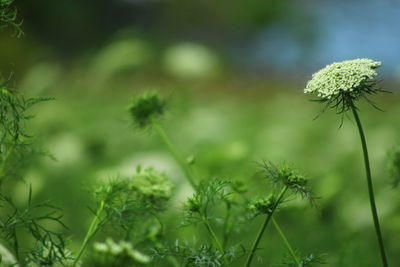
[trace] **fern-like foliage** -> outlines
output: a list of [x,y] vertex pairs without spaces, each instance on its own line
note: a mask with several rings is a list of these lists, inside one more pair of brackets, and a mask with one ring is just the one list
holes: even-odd
[[17,9],[13,6],[14,0],[0,0],[0,30],[3,29],[8,28],[12,28],[13,32],[13,35],[20,38],[23,34],[22,28],[21,30],[22,20],[17,19]]
[[8,177],[12,175],[16,170],[21,169],[20,165],[24,162],[26,155],[41,153],[33,149],[30,141],[32,136],[33,135],[26,130],[26,125],[27,121],[34,117],[29,113],[32,107],[41,102],[52,100],[52,98],[36,97],[38,98],[27,98],[9,85],[9,82],[0,77],[0,184]]
[[233,193],[230,190],[230,181],[216,179],[209,182],[201,184],[198,189],[198,190],[193,196],[188,198],[185,203],[183,208],[184,212],[184,219],[182,223],[184,227],[185,226],[201,222],[212,219],[212,209],[219,204],[223,202],[229,201],[228,197]]
[[[64,233],[53,230],[45,225],[49,223],[55,224],[57,228],[65,229],[66,227],[61,220],[62,216],[59,209],[47,203],[42,203],[36,204],[32,202],[32,191],[30,189],[27,207],[21,208],[14,204],[11,198],[0,194],[0,200],[2,211],[0,215],[0,237],[7,246],[11,247],[16,258],[21,263],[24,259],[21,254],[22,249],[20,246],[20,238],[26,239],[33,238],[35,246],[34,249],[29,249],[28,262],[40,264],[36,266],[53,266],[45,263],[59,261],[67,259],[68,255],[64,253],[65,249]],[[45,249],[46,253],[43,252]]]

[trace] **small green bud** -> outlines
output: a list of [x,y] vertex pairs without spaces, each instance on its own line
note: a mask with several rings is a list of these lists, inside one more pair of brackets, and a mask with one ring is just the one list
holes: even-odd
[[163,173],[158,172],[152,168],[148,168],[132,177],[131,182],[131,188],[139,194],[143,201],[148,201],[155,205],[160,205],[171,198],[172,196],[173,185],[168,177]]
[[152,119],[163,115],[165,111],[166,107],[166,102],[161,98],[157,92],[148,92],[134,99],[128,109],[136,125],[140,128],[144,128],[148,127],[151,123]]
[[1,95],[6,96],[4,97],[9,97],[11,95],[9,91],[9,90],[3,88],[3,89],[0,90]]
[[277,204],[277,197],[273,194],[271,194],[266,197],[254,200],[249,204],[248,208],[251,213],[255,216],[257,216],[261,214],[268,214],[272,212]]
[[187,164],[190,165],[194,165],[196,161],[196,157],[192,155],[193,156],[189,156],[186,160]]
[[191,198],[188,198],[184,206],[184,209],[190,213],[199,213],[201,208],[201,204],[198,199],[194,197],[189,197]]
[[271,180],[276,184],[285,186],[293,192],[293,193],[298,194],[303,198],[308,199],[314,205],[316,199],[311,189],[308,184],[308,179],[303,175],[289,165],[285,164],[281,166],[275,165],[270,162],[264,162],[263,167],[263,171],[266,178]]
[[244,193],[248,191],[248,183],[245,182],[245,181],[237,179],[235,179],[231,184],[232,189],[237,192],[240,193]]

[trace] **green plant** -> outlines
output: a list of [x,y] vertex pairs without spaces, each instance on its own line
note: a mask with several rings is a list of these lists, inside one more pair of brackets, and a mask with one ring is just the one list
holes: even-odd
[[355,59],[331,64],[314,74],[304,90],[304,93],[315,94],[319,97],[318,101],[326,104],[326,108],[333,108],[339,114],[343,114],[348,111],[351,111],[355,119],[359,134],[363,153],[370,205],[381,257],[383,266],[388,266],[388,264],[377,210],[376,206],[369,158],[366,140],[356,104],[359,99],[366,99],[371,105],[376,106],[368,99],[369,95],[384,91],[377,86],[375,78],[377,74],[376,70],[382,63],[368,59]]
[[245,265],[246,267],[250,266],[262,237],[270,221],[272,221],[276,230],[283,241],[287,249],[292,260],[292,264],[299,267],[307,265],[302,265],[301,260],[287,239],[279,225],[273,216],[277,209],[286,201],[288,201],[286,193],[287,195],[288,189],[293,195],[298,195],[310,201],[314,206],[315,202],[315,198],[308,184],[308,180],[302,175],[288,165],[278,166],[270,162],[264,162],[262,166],[263,167],[262,172],[266,179],[271,181],[276,186],[274,187],[279,188],[279,193],[275,193],[261,198],[255,199],[251,201],[248,208],[252,217],[262,215],[266,215],[264,222],[260,228],[258,235],[256,237],[252,246]]
[[0,0],[0,30],[5,28],[10,27],[12,28],[16,37],[19,37],[23,35],[23,32],[21,28],[22,22],[23,21],[18,21],[17,16],[17,9],[13,6],[14,0]]
[[152,91],[153,92],[148,92],[133,99],[128,109],[136,126],[141,129],[145,129],[150,128],[155,130],[161,139],[164,143],[170,153],[182,169],[187,179],[191,186],[195,189],[197,187],[193,172],[190,168],[188,163],[180,155],[170,140],[163,127],[159,122],[159,118],[164,115],[167,105],[166,101],[161,98],[158,92]]
[[99,231],[108,225],[120,233],[120,237],[124,239],[132,238],[132,233],[134,238],[138,239],[143,238],[139,230],[140,226],[147,228],[151,225],[151,219],[157,216],[157,213],[163,210],[167,201],[171,198],[172,192],[172,185],[168,178],[162,173],[156,172],[153,168],[142,169],[138,166],[136,174],[128,178],[119,178],[111,180],[99,186],[95,192],[95,196],[97,204],[97,209],[94,213],[94,215],[73,265],[76,266],[88,244]]
[[29,113],[32,107],[38,103],[51,100],[52,98],[39,97],[31,98],[27,98],[9,85],[11,82],[0,77],[0,144],[2,152],[0,156],[0,185],[10,176],[16,177],[16,170],[21,169],[24,162],[28,155],[36,154],[41,152],[34,149],[30,141],[32,135],[27,131],[25,126],[27,121],[34,117]]
[[[247,191],[243,187],[227,180],[213,179],[199,183],[194,178],[192,161],[185,162],[176,150],[157,119],[164,114],[166,103],[156,92],[151,92],[142,95],[134,99],[128,109],[136,125],[140,128],[146,128],[155,129],[171,154],[183,171],[187,180],[192,186],[195,192],[192,197],[188,198],[184,205],[184,226],[203,224],[213,241],[214,246],[201,246],[200,250],[194,249],[188,249],[192,252],[196,251],[200,254],[196,257],[190,254],[190,258],[203,259],[202,253],[208,251],[206,259],[202,264],[206,265],[210,259],[210,264],[228,266],[237,260],[235,245],[227,250],[228,239],[234,225],[233,221],[239,219],[240,215],[236,214],[237,218],[233,218],[233,208],[242,209],[246,204],[241,201],[237,201],[238,196],[248,202],[244,195]],[[315,199],[305,178],[294,171],[286,165],[282,168],[277,168],[272,164],[264,162],[263,168],[267,177],[272,179],[276,186],[281,186],[282,190],[278,196],[271,195],[266,199],[257,200],[250,204],[250,210],[254,217],[261,214],[267,214],[267,218],[260,230],[249,253],[246,266],[250,266],[256,250],[266,228],[276,208],[283,202],[285,193],[289,189],[294,193],[308,199],[313,203]],[[274,225],[297,266],[301,266],[302,261],[294,251],[276,220],[273,219]],[[225,217],[222,221],[223,228],[222,240],[214,229],[217,219],[212,214],[212,210],[218,210],[222,206],[226,206]],[[156,251],[158,257],[170,255],[188,260],[186,254],[188,248],[182,250],[176,245],[175,250],[170,248]],[[191,266],[192,262],[188,261],[186,266]],[[179,251],[184,255],[179,255]]]

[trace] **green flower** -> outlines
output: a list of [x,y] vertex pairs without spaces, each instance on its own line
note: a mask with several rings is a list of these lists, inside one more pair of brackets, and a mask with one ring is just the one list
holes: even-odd
[[312,205],[316,204],[316,198],[309,185],[309,180],[302,174],[298,171],[287,164],[276,165],[271,162],[265,161],[262,166],[262,173],[266,179],[271,180],[274,184],[286,186],[291,192],[309,200]]
[[152,168],[148,168],[143,171],[139,171],[136,175],[133,176],[131,184],[132,190],[137,192],[141,199],[145,201],[148,201],[154,204],[158,203],[162,203],[170,199],[172,196],[173,185],[168,177],[163,173],[158,172]]
[[140,128],[145,128],[151,124],[151,120],[164,114],[166,107],[166,102],[161,98],[157,92],[148,92],[134,99],[128,109],[133,119],[135,124]]
[[382,63],[369,59],[355,59],[353,60],[348,60],[331,64],[312,75],[312,79],[308,82],[304,92],[309,94],[311,93],[315,93],[322,99],[330,99],[333,97],[343,93],[351,93],[357,96],[363,93],[363,87],[377,75],[375,69],[379,67]]
[[268,214],[272,212],[277,204],[277,199],[275,195],[271,194],[266,197],[254,200],[249,204],[248,208],[251,213],[253,216],[257,216],[261,214]]
[[167,202],[172,196],[173,184],[165,174],[156,171],[152,168],[148,168],[143,170],[138,169],[137,173],[131,177],[121,178],[112,180],[102,185],[96,190],[95,195],[100,208],[102,205],[105,212],[105,221],[111,221],[111,224],[119,226],[126,230],[132,227],[133,223],[142,220],[151,214],[165,210]]
[[99,265],[104,265],[107,261],[111,264],[116,261],[117,258],[125,258],[129,259],[129,266],[134,266],[148,264],[152,258],[140,252],[133,247],[132,243],[128,242],[122,240],[118,242],[113,241],[111,238],[107,238],[107,240],[103,243],[95,243],[94,248],[95,252],[99,255],[97,259]]

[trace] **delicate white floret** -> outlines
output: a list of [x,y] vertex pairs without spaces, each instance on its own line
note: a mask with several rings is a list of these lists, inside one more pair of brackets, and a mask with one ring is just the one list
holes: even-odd
[[374,70],[382,64],[380,62],[365,58],[361,59],[348,60],[340,62],[336,62],[329,65],[312,75],[312,79],[308,82],[306,88],[304,89],[304,93],[316,93],[318,97],[325,99],[329,99],[338,94],[344,91],[348,91],[350,92],[358,88],[364,81],[373,79],[378,73]]

